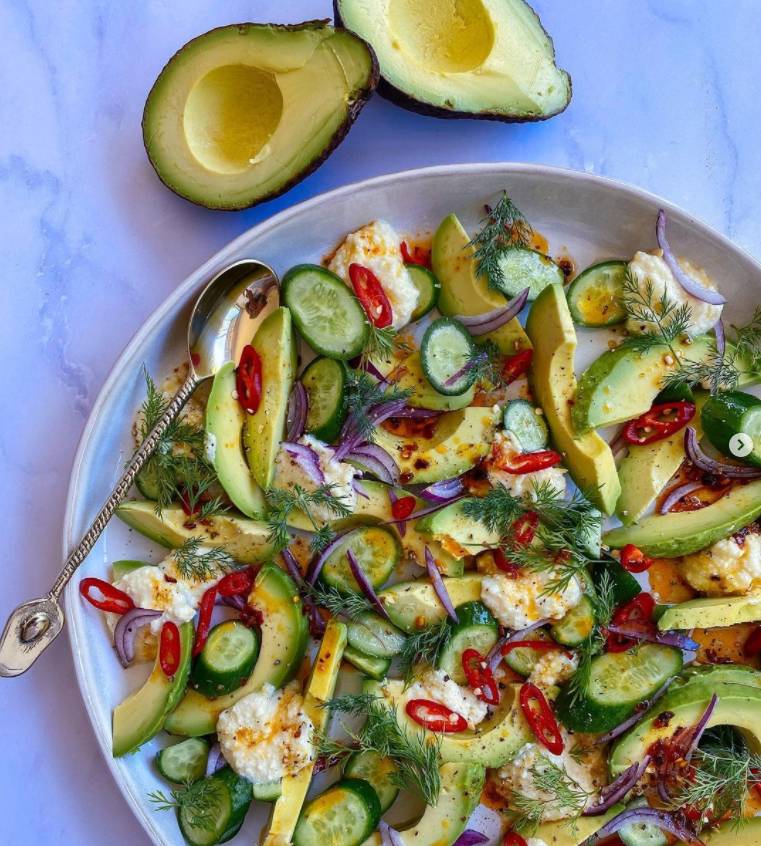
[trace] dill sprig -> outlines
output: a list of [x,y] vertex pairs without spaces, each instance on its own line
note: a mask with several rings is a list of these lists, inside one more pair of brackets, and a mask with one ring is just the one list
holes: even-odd
[[418,793],[428,805],[436,806],[440,789],[440,739],[434,740],[422,732],[410,733],[399,725],[395,704],[388,708],[380,698],[367,694],[345,694],[323,704],[324,708],[349,716],[366,718],[361,728],[353,730],[342,724],[350,739],[350,746],[318,732],[317,739],[317,752],[319,756],[340,758],[357,750],[378,752],[381,756],[393,758],[397,770],[390,777],[397,786]]
[[473,376],[473,381],[488,390],[496,390],[507,385],[504,375],[504,359],[497,345],[491,340],[474,347],[471,357],[466,364],[468,371]]
[[532,228],[524,216],[503,191],[503,196],[482,221],[483,225],[481,231],[467,244],[474,249],[472,257],[476,264],[476,273],[487,280],[489,287],[498,290],[504,285],[504,275],[500,259],[507,251],[527,244],[533,235]]
[[228,510],[224,495],[220,494],[212,497],[213,489],[219,487],[219,480],[213,467],[204,459],[195,459],[182,455],[176,458],[176,464],[178,480],[175,489],[175,499],[181,499],[189,512],[193,520],[203,520]]
[[190,537],[182,545],[174,550],[173,555],[177,569],[184,579],[196,581],[205,581],[223,573],[227,573],[238,568],[238,566],[231,557],[224,546],[210,547],[202,550],[203,538],[199,537]]
[[307,491],[297,484],[291,489],[268,488],[266,495],[269,507],[268,526],[270,532],[269,539],[279,548],[285,548],[290,542],[288,521],[293,511],[299,509],[305,513],[313,528],[314,535],[308,547],[312,553],[320,553],[335,537],[337,532],[329,525],[320,523],[313,515],[311,508],[315,506],[327,508],[330,514],[336,518],[342,518],[350,515],[351,511],[341,498],[333,495],[335,485],[331,484],[322,485],[311,491]]
[[343,593],[331,586],[327,586],[319,583],[312,585],[305,583],[303,588],[314,600],[317,605],[325,609],[334,617],[342,615],[351,620],[356,620],[365,613],[374,611],[373,607],[363,595],[356,593]]
[[361,360],[364,365],[367,361],[378,362],[389,361],[396,350],[410,351],[409,345],[401,339],[397,331],[390,327],[378,328],[370,321],[370,331],[367,342],[361,353]]
[[156,805],[156,811],[166,811],[174,809],[185,811],[186,816],[186,823],[191,827],[203,830],[211,830],[219,807],[223,800],[220,784],[213,779],[201,779],[194,782],[185,784],[179,788],[171,791],[169,797],[161,789],[149,794],[149,800]]
[[399,402],[408,399],[413,393],[412,389],[400,389],[396,385],[380,382],[368,373],[360,370],[349,370],[347,379],[346,394],[346,405],[348,412],[348,419],[355,429],[361,440],[370,442],[374,440],[375,425],[369,416],[369,412],[381,406]]
[[738,327],[733,324],[729,324],[735,332],[735,346],[738,357],[742,358],[747,362],[749,372],[755,372],[761,369],[761,306],[757,306],[749,323],[742,327]]
[[623,343],[629,348],[639,352],[643,352],[656,346],[667,346],[677,362],[678,358],[674,343],[688,331],[692,321],[692,310],[687,303],[680,305],[670,299],[666,291],[656,300],[652,279],[647,278],[642,287],[627,265],[623,285],[622,303],[629,318],[643,324],[652,324],[655,328],[627,338]]
[[708,343],[708,352],[702,361],[682,360],[678,361],[676,368],[665,374],[661,380],[663,387],[669,387],[686,383],[691,386],[700,385],[706,386],[712,394],[722,390],[733,390],[737,387],[740,376],[740,371],[737,365],[738,355],[735,348],[721,355],[714,341]]
[[414,679],[416,666],[427,665],[433,667],[437,666],[440,657],[447,647],[451,639],[452,628],[446,619],[408,635],[399,654],[399,669],[403,674],[405,685],[409,686]]
[[584,572],[589,563],[589,557],[578,550],[575,544],[570,543],[566,535],[540,523],[537,527],[534,541],[530,544],[519,544],[507,539],[502,545],[508,558],[517,566],[551,576],[544,585],[540,595],[545,596],[564,593]]

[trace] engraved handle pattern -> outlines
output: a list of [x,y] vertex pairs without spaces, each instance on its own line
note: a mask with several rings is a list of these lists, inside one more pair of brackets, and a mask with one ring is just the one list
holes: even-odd
[[164,414],[138,450],[122,477],[74,551],[68,559],[48,596],[58,598],[74,573],[90,552],[123,499],[133,484],[137,476],[154,451],[162,435],[177,416],[197,387],[200,382],[190,373],[168,406]]

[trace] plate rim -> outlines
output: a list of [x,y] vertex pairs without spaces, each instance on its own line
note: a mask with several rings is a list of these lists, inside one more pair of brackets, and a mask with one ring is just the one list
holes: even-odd
[[[141,345],[178,303],[187,300],[203,278],[209,278],[218,268],[223,266],[254,233],[260,236],[320,204],[330,202],[354,191],[380,187],[404,179],[405,183],[457,174],[523,175],[600,184],[607,190],[652,203],[687,220],[701,235],[717,239],[722,248],[753,264],[761,277],[761,262],[745,249],[702,219],[653,192],[607,176],[558,166],[524,162],[481,162],[429,166],[390,172],[353,181],[313,196],[280,211],[247,229],[215,253],[171,291],[168,295],[138,328],[115,360],[101,387],[89,413],[76,448],[67,487],[62,536],[62,553],[64,562],[78,539],[74,532],[75,513],[81,473],[92,434],[104,406],[110,397],[124,365],[134,347]],[[109,746],[96,729],[89,685],[85,683],[85,665],[76,627],[71,622],[66,626],[78,688],[92,733],[114,781],[131,810],[155,846],[164,846],[157,830],[143,811],[136,797],[123,780]],[[64,591],[64,619],[73,617],[74,586],[71,582]]]

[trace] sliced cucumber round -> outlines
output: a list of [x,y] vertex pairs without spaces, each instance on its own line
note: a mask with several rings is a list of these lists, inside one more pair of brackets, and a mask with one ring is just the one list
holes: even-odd
[[374,831],[380,819],[381,807],[378,795],[368,781],[361,778],[346,778],[331,786],[304,806],[296,826],[293,837],[293,846],[360,846]]
[[[754,396],[740,391],[729,391],[711,395],[702,406],[700,418],[705,435],[714,447],[726,456],[746,464],[761,466],[761,400]],[[737,454],[737,446],[743,444],[734,444],[732,439],[739,434],[748,435],[752,442],[751,452],[746,455]]]
[[479,601],[472,601],[457,606],[458,623],[450,622],[451,634],[447,645],[440,655],[438,666],[458,684],[466,684],[467,680],[462,663],[462,653],[469,648],[475,648],[482,656],[486,656],[497,641],[499,636],[497,623],[485,605]]
[[384,757],[375,750],[367,750],[358,752],[351,756],[346,763],[343,774],[345,778],[361,778],[369,782],[378,795],[381,807],[381,814],[385,813],[391,806],[399,794],[399,787],[393,782],[393,776],[398,770],[392,757]]
[[596,328],[611,326],[625,321],[627,316],[623,303],[623,286],[626,276],[627,263],[623,261],[608,261],[591,266],[577,276],[568,288],[567,295],[569,310],[575,323],[582,326]]
[[551,627],[550,631],[554,640],[562,645],[570,647],[578,647],[589,639],[593,631],[596,619],[593,601],[588,595],[584,595],[578,605]]
[[347,638],[350,645],[366,655],[378,658],[391,658],[398,655],[406,639],[406,634],[401,630],[374,612],[367,612],[348,624]]
[[[508,666],[514,671],[520,675],[527,677],[531,674],[533,668],[536,663],[546,652],[546,650],[527,647],[519,647],[508,652],[504,659]],[[525,640],[549,642],[553,640],[550,636],[544,629],[539,629],[532,632]]]
[[259,653],[259,639],[255,631],[236,619],[218,624],[210,631],[207,641],[196,661],[191,676],[191,685],[203,695],[212,698],[227,694],[239,688],[241,684],[251,673]]
[[549,437],[547,425],[536,407],[527,401],[522,399],[510,400],[505,406],[503,413],[503,428],[514,435],[524,452],[533,452],[542,450],[547,447]]
[[[620,828],[617,833],[622,843],[626,846],[667,846],[669,840],[663,830],[651,824],[645,823],[631,823]],[[626,810],[648,807],[649,803],[645,797],[639,797],[627,805]]]
[[252,786],[250,782],[237,776],[228,766],[203,780],[209,783],[204,795],[204,804],[203,825],[199,825],[197,809],[193,804],[182,806],[178,812],[178,819],[181,832],[189,846],[215,846],[232,838],[240,829],[252,800]]
[[380,681],[384,680],[387,676],[392,662],[392,658],[383,658],[371,657],[347,644],[344,651],[343,658],[350,664],[362,673],[372,679]]
[[300,378],[309,398],[309,408],[306,424],[306,431],[325,443],[331,443],[338,435],[347,415],[345,399],[347,375],[345,366],[342,362],[325,357],[318,357],[309,364]]
[[410,318],[411,323],[416,321],[428,313],[437,305],[440,288],[438,280],[432,272],[423,266],[408,262],[405,266],[409,273],[411,281],[418,291],[418,303]]
[[178,784],[192,782],[204,777],[210,748],[210,744],[204,738],[188,738],[188,739],[161,750],[158,754],[156,760],[158,770],[168,781]]
[[315,351],[330,358],[348,360],[361,353],[368,339],[370,328],[364,309],[351,289],[342,280],[325,268],[318,265],[303,264],[290,269],[283,278],[281,288],[282,303],[290,309],[293,320],[301,336]]
[[352,574],[347,557],[347,550],[351,550],[356,557],[358,563],[375,589],[379,588],[386,582],[397,565],[402,551],[401,544],[395,532],[380,526],[371,526],[358,528],[346,534],[343,540],[330,554],[324,564],[320,576],[321,580],[340,591],[357,593],[361,592]]
[[438,318],[428,327],[421,342],[420,355],[421,366],[426,377],[432,386],[438,393],[449,396],[463,395],[475,382],[475,371],[471,369],[464,369],[468,363],[472,361],[476,352],[475,344],[467,330],[459,321],[449,318]]
[[527,287],[529,288],[529,300],[533,301],[544,288],[553,283],[565,283],[565,277],[560,267],[551,260],[548,256],[527,247],[519,247],[507,250],[500,256],[499,263],[502,272],[502,280],[496,283],[496,287],[509,299],[515,297]]

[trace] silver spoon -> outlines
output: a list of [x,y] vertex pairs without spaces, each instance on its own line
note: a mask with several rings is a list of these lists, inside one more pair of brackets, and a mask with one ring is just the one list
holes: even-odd
[[244,259],[229,266],[214,276],[196,301],[188,327],[188,374],[163,416],[135,454],[124,474],[75,550],[71,554],[50,592],[43,598],[30,600],[17,607],[10,616],[0,639],[0,677],[14,677],[26,672],[63,629],[65,615],[58,601],[65,587],[90,552],[144,465],[151,456],[161,436],[200,384],[212,377],[226,361],[239,361],[241,350],[250,341],[262,319],[279,305],[279,282],[273,270],[259,261]]

